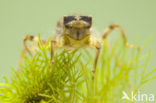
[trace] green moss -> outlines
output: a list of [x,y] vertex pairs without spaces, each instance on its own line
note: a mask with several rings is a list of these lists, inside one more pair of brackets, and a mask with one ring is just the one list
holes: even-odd
[[36,50],[33,59],[28,56],[24,57],[24,63],[22,64],[20,72],[13,70],[13,74],[9,79],[5,79],[5,83],[0,83],[0,102],[5,103],[117,103],[126,102],[123,100],[121,100],[122,96],[122,91],[130,92],[133,91],[137,91],[138,89],[142,90],[142,85],[146,83],[155,78],[155,76],[151,76],[152,73],[156,71],[154,68],[151,72],[147,73],[146,69],[150,55],[150,51],[147,55],[142,54],[141,51],[137,51],[136,49],[132,49],[124,47],[120,41],[116,41],[115,45],[113,45],[112,49],[108,49],[106,41],[105,40],[99,59],[96,73],[95,80],[92,80],[92,66],[94,58],[93,52],[89,52],[89,49],[71,51],[65,50],[55,53],[54,64],[49,68],[50,62],[50,50],[46,48],[50,45],[48,43],[44,46],[40,41],[39,46],[39,50]]

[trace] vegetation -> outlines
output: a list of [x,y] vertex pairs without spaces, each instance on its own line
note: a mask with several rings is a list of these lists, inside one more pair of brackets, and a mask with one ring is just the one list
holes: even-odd
[[119,103],[132,102],[130,101],[121,99],[123,95],[122,91],[129,93],[132,91],[137,92],[137,90],[142,90],[143,85],[156,77],[151,75],[156,71],[156,68],[149,72],[146,70],[151,51],[146,54],[142,54],[142,49],[139,52],[138,50],[124,47],[120,41],[121,40],[117,40],[111,48],[112,49],[108,48],[107,43],[105,39],[103,47],[101,51],[99,60],[98,61],[98,65],[96,69],[96,75],[94,80],[92,80],[92,63],[93,65],[95,51],[91,52],[89,48],[85,49],[71,51],[67,50],[59,50],[55,52],[54,64],[50,68],[50,49],[48,49],[49,43],[44,45],[40,42],[38,45],[39,49],[35,51],[35,55],[32,58],[28,56],[24,56],[24,62],[21,66],[21,70],[17,73],[13,68],[12,75],[8,78],[4,77],[5,81],[4,83],[0,83],[0,102],[5,103]]

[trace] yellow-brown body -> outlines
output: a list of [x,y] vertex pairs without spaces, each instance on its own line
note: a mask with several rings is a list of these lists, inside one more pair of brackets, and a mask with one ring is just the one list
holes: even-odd
[[[120,32],[124,42],[125,46],[127,46],[131,48],[138,48],[137,46],[128,44],[126,36],[123,30],[119,25],[115,24],[113,24],[106,29],[102,36],[103,37],[98,38],[94,37],[93,33],[92,32],[92,18],[91,16],[75,15],[67,15],[69,16],[65,16],[57,23],[56,30],[56,35],[53,37],[52,38],[50,43],[51,55],[51,64],[53,64],[54,60],[54,49],[59,48],[72,48],[76,49],[84,47],[93,47],[97,50],[95,59],[93,67],[93,80],[94,78],[96,69],[97,61],[99,56],[102,40],[103,42],[103,39],[107,38],[111,31],[115,29],[115,28],[119,29]],[[29,49],[26,42],[28,40],[38,42],[38,37],[35,37],[27,35],[24,39],[24,43],[26,51],[32,56],[31,50],[29,50]],[[44,42],[45,42],[45,40],[41,40]]]

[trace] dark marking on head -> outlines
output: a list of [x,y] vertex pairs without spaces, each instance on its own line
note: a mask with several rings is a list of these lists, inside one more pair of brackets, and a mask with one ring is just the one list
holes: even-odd
[[90,28],[92,24],[92,17],[88,16],[81,16],[81,19],[79,20],[82,20],[88,23],[89,24],[88,28]]
[[64,25],[68,28],[69,27],[68,24],[70,22],[74,20],[75,20],[75,16],[64,16]]
[[78,39],[79,39],[80,33],[79,31],[76,32],[77,38]]

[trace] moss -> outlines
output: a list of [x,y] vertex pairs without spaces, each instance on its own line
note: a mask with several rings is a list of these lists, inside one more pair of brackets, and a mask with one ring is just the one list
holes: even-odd
[[5,83],[0,83],[0,102],[5,103],[118,103],[125,102],[123,99],[121,102],[122,95],[122,91],[128,92],[133,91],[142,90],[143,84],[147,83],[151,80],[155,78],[155,76],[151,76],[156,70],[156,68],[147,73],[146,69],[150,55],[150,52],[145,55],[141,53],[143,51],[137,51],[136,49],[132,49],[124,47],[120,41],[121,40],[117,40],[115,44],[112,47],[112,49],[109,49],[106,44],[107,44],[105,40],[98,62],[98,65],[96,69],[96,73],[95,80],[92,80],[92,66],[94,58],[93,57],[94,52],[90,52],[90,49],[86,49],[78,51],[77,50],[73,51],[64,50],[59,52],[55,52],[54,64],[49,68],[50,62],[50,50],[46,48],[50,45],[48,43],[44,46],[40,41],[39,46],[39,50],[36,50],[33,59],[26,55],[24,58],[24,63],[22,64],[20,72],[16,72],[16,70],[13,70],[11,75],[9,79],[5,79]]

